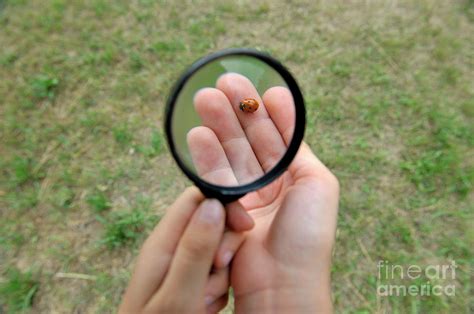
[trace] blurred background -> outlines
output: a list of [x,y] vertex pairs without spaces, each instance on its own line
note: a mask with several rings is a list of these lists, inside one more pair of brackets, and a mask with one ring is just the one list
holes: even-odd
[[[341,199],[333,272],[333,295],[337,313],[466,313],[472,310],[473,219],[474,1],[388,1],[158,1],[148,0],[116,1],[94,0],[74,1],[58,0],[50,1],[0,0],[0,312],[29,312],[102,313],[115,311],[127,282],[139,246],[169,204],[190,183],[178,169],[167,150],[162,128],[164,103],[170,87],[187,65],[205,54],[227,47],[252,47],[269,52],[284,63],[297,78],[303,90],[308,112],[308,125],[305,140],[341,181]],[[379,297],[377,293],[379,259],[394,264],[427,266],[456,262],[456,296]],[[409,284],[421,285],[429,279],[423,277]]]

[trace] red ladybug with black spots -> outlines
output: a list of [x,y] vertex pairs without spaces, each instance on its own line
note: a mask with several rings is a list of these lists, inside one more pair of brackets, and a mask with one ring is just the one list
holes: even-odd
[[255,112],[258,109],[259,105],[258,101],[252,98],[245,98],[247,99],[243,99],[239,104],[239,109],[244,112],[251,113]]

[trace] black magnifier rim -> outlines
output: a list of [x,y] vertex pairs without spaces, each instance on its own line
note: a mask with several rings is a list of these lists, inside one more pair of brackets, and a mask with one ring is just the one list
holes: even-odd
[[[252,191],[254,191],[270,183],[283,173],[288,167],[294,158],[301,144],[304,135],[306,120],[306,113],[304,103],[304,98],[296,81],[289,71],[277,60],[272,57],[268,54],[254,49],[246,48],[232,48],[219,51],[208,55],[198,60],[189,67],[180,77],[172,89],[167,101],[165,111],[165,130],[168,144],[170,151],[178,165],[185,174],[207,197],[216,198],[224,202],[229,202],[235,200]],[[211,184],[201,179],[195,174],[182,162],[180,157],[177,152],[172,135],[172,118],[176,101],[181,91],[190,77],[204,66],[213,61],[223,58],[229,56],[247,56],[254,57],[266,63],[278,72],[282,77],[286,83],[294,99],[295,111],[295,127],[292,139],[285,154],[282,158],[271,170],[255,181],[244,185],[229,187]]]

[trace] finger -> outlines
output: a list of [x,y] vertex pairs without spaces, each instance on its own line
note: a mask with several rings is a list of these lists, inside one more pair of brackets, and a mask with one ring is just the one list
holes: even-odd
[[291,92],[285,87],[276,86],[269,89],[265,92],[262,98],[268,113],[273,121],[287,146],[288,146],[292,139],[295,125],[295,110],[294,101]]
[[227,224],[231,229],[235,231],[240,232],[251,230],[254,226],[254,222],[253,218],[249,215],[245,209],[239,202],[240,201],[236,201],[226,205]]
[[[264,171],[268,171],[278,163],[286,151],[286,146],[277,128],[271,119],[260,96],[251,81],[247,78],[239,74],[233,73],[228,73],[220,77],[217,82],[217,88],[223,91],[229,100],[236,115]],[[260,105],[257,111],[250,113],[242,112],[239,108],[239,102],[245,98],[253,98],[257,100]]]
[[222,296],[227,295],[229,288],[229,268],[222,268],[217,271],[210,276],[206,285],[205,290],[205,302],[207,306],[213,303]]
[[215,268],[220,269],[225,268],[229,266],[232,259],[240,246],[241,246],[245,239],[245,234],[240,232],[226,231],[220,244],[218,250],[214,259],[214,264]]
[[[229,165],[221,146],[213,131],[206,127],[196,127],[189,131],[188,136],[188,143],[193,161],[200,177],[209,182],[214,184],[226,186],[237,186],[238,184],[233,172]],[[247,212],[240,206],[229,204],[227,212],[227,218],[228,226],[235,231],[243,231],[250,230],[254,225],[253,220]]]
[[228,302],[228,294],[226,294],[207,307],[207,313],[213,313],[211,314],[220,313],[218,312],[225,308]]
[[223,148],[214,132],[209,128],[201,126],[192,129],[188,132],[187,139],[188,144],[192,159],[199,176],[208,182],[213,184],[227,186],[237,186],[238,183]]
[[203,125],[213,130],[220,142],[225,152],[230,164],[239,183],[243,184],[251,182],[259,178],[263,175],[263,171],[241,126],[237,117],[232,109],[231,105],[223,92],[217,89],[211,88],[206,88],[200,90],[194,97],[195,108],[202,120]]
[[136,264],[135,269],[124,297],[121,309],[129,310],[142,308],[151,297],[157,290],[161,284],[168,268],[177,245],[193,213],[204,198],[201,192],[194,186],[185,190],[171,206],[166,214],[144,243],[141,250]]
[[175,298],[179,295],[179,300],[185,300],[191,304],[200,304],[204,305],[204,289],[206,285],[213,260],[223,233],[225,218],[224,206],[218,201],[214,199],[206,199],[199,207],[191,219],[179,243],[169,269],[168,273],[159,292],[155,294],[149,304],[150,308],[155,308],[160,299]]

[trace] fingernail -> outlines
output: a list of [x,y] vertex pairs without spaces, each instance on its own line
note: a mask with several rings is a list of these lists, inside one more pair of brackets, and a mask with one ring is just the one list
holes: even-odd
[[208,223],[215,224],[219,223],[222,218],[223,213],[222,206],[222,205],[218,200],[214,199],[206,199],[201,205],[199,211],[199,219],[204,222]]
[[227,267],[232,259],[233,255],[233,252],[229,251],[228,251],[224,253],[222,259],[224,268],[225,267]]
[[205,304],[207,305],[209,305],[214,302],[212,301],[214,300],[212,296],[206,296],[205,299]]

